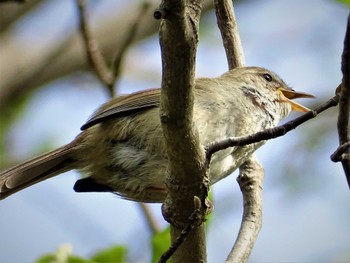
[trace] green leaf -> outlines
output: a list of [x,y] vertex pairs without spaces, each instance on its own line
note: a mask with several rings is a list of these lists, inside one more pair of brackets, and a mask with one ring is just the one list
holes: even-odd
[[98,263],[104,263],[108,262],[119,263],[126,262],[127,248],[122,246],[117,246],[110,248],[100,251],[91,258],[92,261]]
[[350,0],[337,0],[337,1],[346,5],[349,7],[350,7]]
[[94,263],[93,261],[79,257],[71,255],[68,256],[64,259],[58,259],[57,255],[55,254],[49,254],[41,257],[35,262],[38,263],[77,263]]
[[37,263],[93,263],[92,261],[76,256],[72,255],[73,249],[71,245],[72,244],[62,244],[57,250],[56,252],[52,254],[48,254],[41,257],[35,262]]
[[50,254],[42,256],[35,262],[38,263],[50,263],[55,261],[56,259],[54,254]]

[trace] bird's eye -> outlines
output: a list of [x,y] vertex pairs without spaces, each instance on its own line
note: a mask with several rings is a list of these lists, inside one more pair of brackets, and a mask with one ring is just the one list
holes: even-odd
[[272,76],[270,74],[266,73],[262,75],[264,76],[263,77],[266,81],[271,82],[272,80]]

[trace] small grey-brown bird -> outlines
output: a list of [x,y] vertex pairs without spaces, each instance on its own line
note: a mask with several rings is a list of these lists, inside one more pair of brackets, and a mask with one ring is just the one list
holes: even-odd
[[[72,169],[77,169],[85,176],[74,184],[74,190],[78,192],[113,192],[127,199],[144,202],[162,202],[165,198],[167,191],[164,183],[167,164],[167,156],[159,114],[160,94],[160,89],[152,89],[114,98],[100,107],[82,127],[82,131],[71,143],[16,166],[0,173],[0,200],[16,192],[39,182]],[[229,137],[237,137],[252,134],[262,130],[274,127],[293,110],[307,112],[307,108],[291,100],[297,98],[309,98],[313,95],[292,90],[273,72],[259,67],[242,67],[227,72],[216,78],[200,78],[195,81],[194,98],[194,121],[197,127],[201,144],[205,145],[210,142]],[[212,158],[210,166],[210,184],[213,184],[230,174],[246,161],[253,152],[265,142],[261,142],[239,147],[234,147],[215,153]]]

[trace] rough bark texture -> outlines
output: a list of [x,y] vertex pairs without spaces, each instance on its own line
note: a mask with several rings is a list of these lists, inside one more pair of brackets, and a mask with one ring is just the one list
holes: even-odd
[[[162,79],[162,90],[160,110],[161,120],[167,144],[167,150],[169,161],[167,184],[169,195],[163,206],[163,213],[171,225],[171,231],[172,243],[179,236],[188,219],[195,209],[194,196],[202,196],[205,191],[202,184],[205,173],[204,160],[204,151],[200,144],[197,131],[193,119],[193,94],[196,50],[198,41],[198,28],[202,2],[199,0],[187,1],[163,0],[158,11],[162,18],[160,33],[160,40],[162,55],[163,74]],[[206,262],[206,248],[204,226],[201,224],[192,230],[185,241],[173,255],[172,262]]]
[[[341,88],[340,92],[339,105],[339,114],[337,126],[338,126],[339,142],[340,146],[345,145],[349,142],[350,138],[350,128],[349,124],[350,110],[350,15],[348,18],[347,31],[345,37],[344,44],[344,48],[342,56],[342,67],[343,79]],[[349,147],[346,147],[346,150],[341,161],[343,168],[348,184],[350,189],[350,158]]]
[[231,69],[244,66],[245,62],[244,61],[244,55],[242,46],[238,30],[238,28],[234,13],[233,4],[231,0],[214,0],[217,19],[217,23],[221,33],[228,63],[229,69]]
[[239,233],[236,242],[227,259],[226,262],[247,262],[259,233],[262,225],[262,185],[264,174],[263,168],[259,161],[254,157],[251,158],[240,167],[240,173],[237,179],[241,189],[243,196],[244,208],[242,221]]

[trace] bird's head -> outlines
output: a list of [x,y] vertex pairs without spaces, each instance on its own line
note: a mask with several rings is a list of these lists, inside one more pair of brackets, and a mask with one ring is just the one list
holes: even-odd
[[246,94],[251,97],[251,98],[257,106],[263,107],[270,112],[274,111],[280,115],[281,119],[287,116],[292,111],[307,112],[311,110],[293,100],[299,98],[314,98],[314,96],[310,94],[293,90],[277,75],[271,71],[264,68],[256,67],[242,67],[230,71],[230,75],[238,80],[242,85],[241,90],[246,89]]

